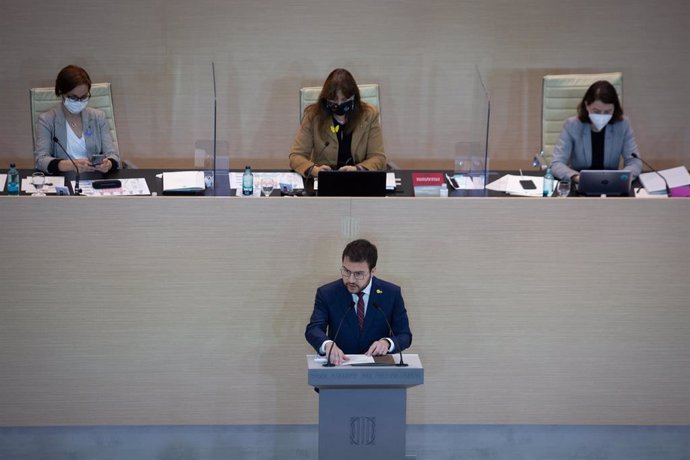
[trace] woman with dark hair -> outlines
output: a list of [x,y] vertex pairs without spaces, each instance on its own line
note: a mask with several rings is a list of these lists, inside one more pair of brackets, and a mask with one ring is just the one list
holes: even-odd
[[386,161],[378,109],[362,101],[356,82],[350,72],[344,69],[335,69],[327,77],[317,102],[306,108],[303,120],[293,143],[289,157],[290,168],[307,177],[316,177],[320,171],[335,169],[348,171],[359,170],[386,170]]
[[[67,150],[80,172],[98,171],[105,173],[120,166],[120,157],[111,135],[105,113],[100,110],[87,107],[90,98],[91,80],[87,72],[81,67],[70,65],[61,70],[56,78],[55,93],[62,102],[38,117],[36,129],[35,169],[51,174],[75,170],[63,148]],[[93,162],[95,155],[105,155],[102,161],[97,164]],[[59,145],[54,139],[58,139]]]
[[576,184],[579,180],[579,170],[589,170],[618,169],[622,156],[625,169],[630,171],[635,179],[642,171],[642,164],[640,159],[632,156],[639,153],[633,131],[628,120],[623,114],[623,110],[616,91],[612,84],[603,80],[590,85],[578,107],[578,115],[570,118],[566,121],[554,150],[551,167],[555,176],[560,179],[570,178]]

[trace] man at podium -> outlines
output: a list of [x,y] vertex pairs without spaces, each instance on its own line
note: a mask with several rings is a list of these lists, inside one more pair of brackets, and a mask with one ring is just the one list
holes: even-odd
[[401,351],[411,346],[412,336],[400,287],[373,276],[376,269],[377,257],[377,247],[363,238],[348,243],[342,254],[341,278],[318,288],[316,293],[314,308],[305,332],[305,336],[310,345],[321,355],[329,355],[331,364],[338,365],[349,359],[347,354],[363,354],[374,356]]

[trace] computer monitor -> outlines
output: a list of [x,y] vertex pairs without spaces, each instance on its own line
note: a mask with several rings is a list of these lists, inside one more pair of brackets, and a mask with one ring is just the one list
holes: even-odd
[[376,197],[385,196],[386,190],[386,171],[344,171],[332,170],[330,171],[320,171],[318,175],[318,185],[317,196],[374,196]]

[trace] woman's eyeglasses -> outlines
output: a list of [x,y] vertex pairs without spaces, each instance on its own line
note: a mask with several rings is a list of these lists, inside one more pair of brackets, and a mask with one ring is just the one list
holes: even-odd
[[91,96],[90,91],[87,95],[80,97],[74,95],[70,95],[64,96],[68,99],[74,102],[83,102],[88,100]]

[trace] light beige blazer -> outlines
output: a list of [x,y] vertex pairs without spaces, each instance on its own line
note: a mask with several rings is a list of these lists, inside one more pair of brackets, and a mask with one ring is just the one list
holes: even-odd
[[[290,168],[303,175],[314,165],[328,165],[334,168],[337,164],[338,146],[337,135],[330,130],[330,124],[326,124],[325,129],[320,129],[318,117],[311,111],[307,110],[293,143],[289,157]],[[386,157],[384,151],[383,139],[378,110],[373,106],[362,102],[363,113],[359,123],[354,129],[352,135],[351,150],[354,158],[355,166],[368,170],[386,170]]]

